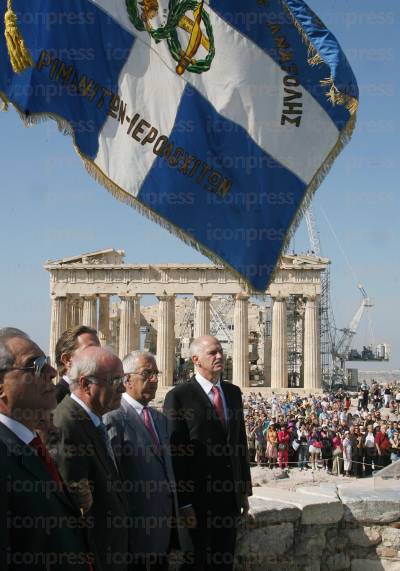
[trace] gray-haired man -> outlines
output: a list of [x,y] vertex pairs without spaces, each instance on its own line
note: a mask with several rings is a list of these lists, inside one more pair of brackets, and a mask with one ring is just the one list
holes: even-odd
[[60,430],[59,465],[60,471],[76,501],[91,523],[90,537],[96,556],[95,571],[124,571],[127,567],[128,549],[128,540],[126,498],[122,492],[122,485],[113,454],[106,427],[102,421],[102,415],[120,405],[122,392],[124,391],[122,363],[118,357],[105,348],[91,346],[76,354],[73,358],[69,374],[71,396],[65,397],[57,407],[54,416],[54,423]]
[[[175,482],[169,450],[166,419],[163,414],[148,405],[155,397],[158,384],[158,370],[154,356],[146,352],[134,351],[123,359],[124,372],[127,376],[125,382],[126,391],[123,395],[120,408],[105,416],[105,423],[111,426],[109,433],[119,469],[123,477],[128,494],[130,514],[132,518],[132,528],[130,532],[130,550],[132,554],[132,570],[161,571],[167,570],[167,556],[171,543],[171,533],[177,513],[177,502],[175,490]],[[180,533],[181,547],[184,542],[183,530]]]
[[56,372],[50,365],[42,350],[21,330],[11,327],[0,329],[0,466],[0,567],[1,571],[40,571],[44,569],[56,569],[60,571],[90,571],[92,558],[82,528],[84,524],[78,508],[66,492],[58,471],[36,431],[39,424],[56,406],[55,390],[53,382]]

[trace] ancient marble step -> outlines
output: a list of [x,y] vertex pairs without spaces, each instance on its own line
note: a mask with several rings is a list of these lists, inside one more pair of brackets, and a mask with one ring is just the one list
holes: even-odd
[[375,487],[374,479],[371,479],[349,485],[338,485],[338,495],[344,506],[344,520],[369,524],[373,523],[380,524],[395,522],[400,520],[400,486],[397,481],[392,481],[391,486],[385,487]]
[[268,507],[269,503],[277,502],[301,510],[301,523],[304,525],[326,525],[338,523],[343,518],[343,506],[340,500],[332,494],[328,495],[304,493],[300,489],[295,492],[285,490],[273,489],[263,487],[254,489],[254,497],[265,501]]

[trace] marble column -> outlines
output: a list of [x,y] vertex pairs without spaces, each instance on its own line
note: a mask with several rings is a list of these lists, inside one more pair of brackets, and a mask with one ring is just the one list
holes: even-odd
[[321,366],[320,343],[319,305],[319,296],[308,296],[306,299],[306,304],[304,318],[304,388],[312,390],[321,388]]
[[69,327],[74,327],[80,325],[82,321],[82,302],[81,298],[72,297],[70,301],[69,308]]
[[82,324],[92,328],[97,329],[97,298],[94,296],[88,296],[83,298],[82,323]]
[[264,340],[264,348],[263,346],[264,351],[263,355],[264,359],[264,387],[271,387],[271,366],[272,344],[272,338],[267,336]]
[[242,293],[235,296],[234,317],[233,353],[233,371],[232,380],[233,384],[243,387],[250,386],[249,363],[249,345],[248,322],[248,302],[249,296]]
[[101,345],[108,345],[110,341],[110,323],[109,316],[110,318],[109,295],[99,295],[99,315],[98,332],[99,338]]
[[199,336],[209,335],[210,331],[210,303],[211,297],[207,296],[195,296],[195,313],[194,334],[194,338],[201,337]]
[[121,299],[120,308],[119,340],[119,356],[122,360],[132,349],[132,327],[134,316],[134,298],[130,296],[125,296],[120,298]]
[[66,297],[52,297],[51,304],[51,317],[50,340],[50,347],[49,352],[52,364],[55,365],[55,348],[57,341],[62,333],[66,330],[66,308],[67,302]]
[[163,295],[158,297],[159,302],[158,315],[157,340],[157,364],[161,373],[159,382],[159,386],[173,386],[173,377],[175,361],[175,341],[174,324],[175,302],[174,296]]
[[271,359],[271,387],[275,389],[288,388],[288,359],[287,336],[287,314],[286,299],[281,297],[277,297],[273,299],[272,320],[272,336]]
[[131,333],[131,351],[138,350],[140,349],[140,296],[133,296],[132,298],[133,310],[132,314]]

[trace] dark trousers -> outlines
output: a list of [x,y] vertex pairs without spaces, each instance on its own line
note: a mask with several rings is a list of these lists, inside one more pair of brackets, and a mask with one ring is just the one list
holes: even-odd
[[196,511],[197,521],[197,528],[191,531],[191,537],[194,549],[193,552],[187,553],[185,557],[185,562],[182,569],[186,571],[231,571],[233,568],[238,516],[237,512],[225,513],[226,514],[209,512],[203,513]]
[[356,453],[353,453],[352,462],[352,474],[357,477],[362,477],[363,475],[363,456]]
[[372,467],[371,465],[374,460],[375,462],[375,447],[371,448],[366,447],[364,451],[365,472],[365,475],[368,476],[372,475]]

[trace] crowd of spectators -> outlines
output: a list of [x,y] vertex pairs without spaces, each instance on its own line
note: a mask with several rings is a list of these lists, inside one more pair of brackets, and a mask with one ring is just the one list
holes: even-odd
[[372,473],[400,459],[399,428],[400,385],[384,386],[374,384],[370,387],[363,383],[357,393],[351,395],[342,390],[318,395],[300,396],[288,391],[284,396],[273,393],[268,399],[259,394],[252,393],[244,399],[246,430],[251,462],[273,469],[277,466],[284,469],[297,468],[302,471],[307,469],[324,470],[332,474],[358,478],[372,475]]

